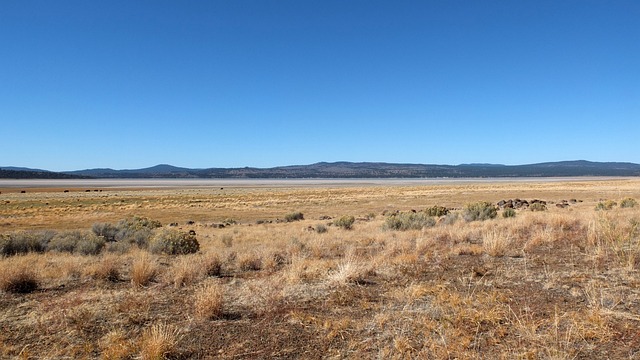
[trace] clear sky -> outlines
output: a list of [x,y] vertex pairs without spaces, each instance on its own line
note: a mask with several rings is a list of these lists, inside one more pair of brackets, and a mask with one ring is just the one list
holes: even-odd
[[293,165],[329,161],[371,161],[438,164],[483,163],[523,164],[559,160],[626,161],[640,163],[640,1],[545,0],[429,1],[321,0],[64,1],[0,1],[0,165],[39,168],[57,171],[101,167],[121,169],[147,167],[162,163],[195,168]]

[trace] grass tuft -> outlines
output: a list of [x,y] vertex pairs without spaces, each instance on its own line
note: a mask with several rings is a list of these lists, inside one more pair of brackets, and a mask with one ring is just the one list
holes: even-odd
[[5,261],[0,271],[0,289],[6,292],[24,294],[34,292],[39,286],[39,279],[29,263],[20,258],[17,258],[13,261]]
[[140,358],[144,360],[157,360],[170,358],[171,354],[176,352],[178,343],[180,338],[180,332],[178,328],[172,325],[162,324],[163,323],[154,325],[143,333],[140,346]]
[[144,287],[148,285],[155,280],[159,272],[158,266],[152,258],[147,253],[141,252],[134,260],[132,265],[131,272],[131,281],[134,286],[139,287]]
[[209,282],[200,287],[194,294],[194,300],[195,314],[198,318],[208,320],[220,319],[224,315],[223,293],[223,289],[220,284]]

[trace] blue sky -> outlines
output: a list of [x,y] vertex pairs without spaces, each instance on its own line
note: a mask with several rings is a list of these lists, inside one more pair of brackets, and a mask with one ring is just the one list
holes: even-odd
[[454,1],[245,0],[223,1],[20,1],[0,1],[0,164],[59,170],[70,170],[99,167],[138,168],[164,163],[187,167],[265,167],[331,161],[377,161],[403,163],[455,164],[476,162],[518,164],[575,159],[640,162],[640,1],[625,1]]

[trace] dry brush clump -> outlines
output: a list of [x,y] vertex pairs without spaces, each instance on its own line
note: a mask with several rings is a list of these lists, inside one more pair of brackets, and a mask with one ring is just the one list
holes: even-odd
[[40,280],[38,275],[32,264],[33,258],[21,256],[7,259],[0,259],[0,289],[9,293],[29,293],[35,291],[40,286]]
[[180,329],[173,325],[161,323],[153,325],[143,332],[140,342],[140,358],[144,360],[157,360],[170,358],[172,354],[176,352],[178,343],[180,341],[181,337]]
[[217,253],[210,253],[205,255],[202,261],[202,265],[204,273],[207,276],[214,277],[218,277],[222,275],[222,267],[223,263]]
[[238,256],[237,261],[238,268],[243,271],[257,271],[261,270],[263,265],[262,256],[255,252],[244,252]]
[[98,344],[99,345],[101,358],[108,360],[120,360],[129,359],[133,357],[135,353],[135,345],[130,337],[123,331],[118,329],[119,330],[113,330],[109,332],[101,338]]
[[135,257],[131,266],[130,278],[133,285],[137,287],[144,287],[155,281],[159,274],[159,267],[152,256],[144,252],[139,252]]
[[374,268],[376,264],[362,259],[358,259],[352,254],[348,254],[343,260],[338,263],[336,269],[328,275],[328,281],[330,285],[339,287],[354,284],[363,284],[367,282],[367,278],[376,275]]
[[603,260],[611,260],[616,264],[633,270],[640,268],[640,221],[637,217],[615,216],[604,214],[599,216],[591,222],[588,231],[588,241],[595,256]]
[[204,267],[203,260],[198,255],[187,255],[182,257],[175,259],[166,274],[169,282],[173,284],[176,288],[189,286],[197,282],[203,278],[205,270],[208,270]]
[[222,318],[224,314],[224,290],[222,285],[215,282],[210,282],[210,281],[201,285],[195,292],[193,297],[194,311],[196,316],[201,319],[208,320],[213,320]]
[[513,242],[512,238],[510,236],[506,231],[494,228],[484,232],[483,237],[483,248],[487,254],[494,257],[498,257],[505,256],[511,249]]
[[97,263],[90,265],[87,271],[90,276],[96,279],[103,280],[111,282],[117,282],[121,280],[121,265],[119,257],[115,255],[111,254],[104,254],[100,260]]

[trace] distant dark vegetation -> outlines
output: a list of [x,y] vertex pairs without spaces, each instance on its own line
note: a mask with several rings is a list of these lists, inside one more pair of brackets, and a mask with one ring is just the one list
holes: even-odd
[[640,165],[632,163],[575,161],[565,161],[523,165],[467,164],[457,165],[401,164],[364,162],[358,163],[349,162],[319,163],[308,165],[287,166],[268,168],[223,168],[193,169],[176,167],[168,165],[160,165],[144,169],[124,170],[102,169],[91,169],[60,173],[49,172],[0,170],[0,178],[26,179],[31,178],[55,179],[92,178],[209,178],[258,179],[351,178],[478,178],[501,177],[568,177],[591,176],[640,176]]
[[0,179],[87,179],[93,177],[82,175],[75,175],[71,174],[54,172],[44,171],[32,171],[12,170],[0,169]]

